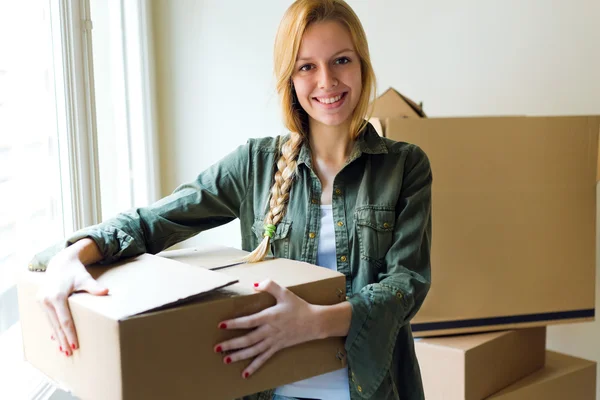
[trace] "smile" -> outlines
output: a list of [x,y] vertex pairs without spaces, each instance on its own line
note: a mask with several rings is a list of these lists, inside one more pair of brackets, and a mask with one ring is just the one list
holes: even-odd
[[313,99],[320,103],[328,108],[334,108],[337,106],[342,104],[347,94],[347,92],[346,92],[330,97],[314,97]]

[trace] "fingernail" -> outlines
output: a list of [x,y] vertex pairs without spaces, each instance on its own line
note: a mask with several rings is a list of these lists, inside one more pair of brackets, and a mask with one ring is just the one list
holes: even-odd
[[249,373],[248,372],[244,372],[243,376],[245,380],[246,379],[249,377]]
[[55,340],[54,336],[52,334],[51,336],[51,340]]
[[66,356],[68,357],[70,355],[68,351],[65,351]]
[[227,328],[227,324],[225,323],[221,323],[219,326],[220,329],[225,329]]
[[76,349],[76,345],[75,344],[71,344],[72,349],[75,350]]
[[60,352],[63,352],[63,349],[61,345],[60,348]]
[[254,283],[254,287],[258,287],[259,285],[259,283]]
[[222,352],[222,348],[221,346],[217,346],[215,350],[215,352],[219,353]]
[[228,364],[230,364],[232,361],[230,357],[226,357],[225,359],[225,363]]

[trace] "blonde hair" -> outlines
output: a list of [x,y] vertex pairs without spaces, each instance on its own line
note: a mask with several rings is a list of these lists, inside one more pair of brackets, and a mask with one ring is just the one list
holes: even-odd
[[308,116],[298,102],[292,82],[292,77],[303,34],[311,24],[329,21],[340,22],[349,31],[361,64],[362,91],[351,118],[350,135],[355,140],[367,124],[366,116],[371,112],[370,105],[375,96],[376,88],[375,74],[372,67],[366,35],[359,19],[350,6],[344,0],[297,0],[287,9],[278,28],[274,48],[274,72],[276,79],[276,88],[281,100],[284,126],[290,131],[290,138],[281,147],[281,156],[278,161],[274,184],[271,189],[270,207],[265,220],[265,235],[258,247],[246,257],[246,261],[251,262],[263,261],[268,252],[271,238],[277,225],[284,217],[289,200],[289,193],[296,173],[298,156],[303,144],[308,138]]

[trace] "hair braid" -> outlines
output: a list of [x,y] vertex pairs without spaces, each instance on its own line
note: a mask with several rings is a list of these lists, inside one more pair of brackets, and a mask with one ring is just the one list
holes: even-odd
[[280,223],[286,213],[290,195],[290,190],[296,173],[298,156],[304,140],[302,135],[296,132],[292,132],[289,139],[281,147],[281,156],[277,162],[277,168],[274,179],[274,183],[271,189],[271,195],[269,205],[269,210],[265,219],[265,231],[264,238],[256,249],[244,259],[248,262],[258,262],[264,260],[268,252],[270,241],[274,232],[275,227]]

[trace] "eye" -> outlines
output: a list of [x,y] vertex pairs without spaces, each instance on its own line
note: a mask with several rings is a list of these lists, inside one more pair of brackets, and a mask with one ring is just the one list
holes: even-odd
[[304,65],[299,68],[299,71],[310,71],[308,70],[312,69],[312,65],[308,64]]
[[341,57],[335,60],[335,64],[340,65],[348,64],[348,63],[352,61],[347,57]]

